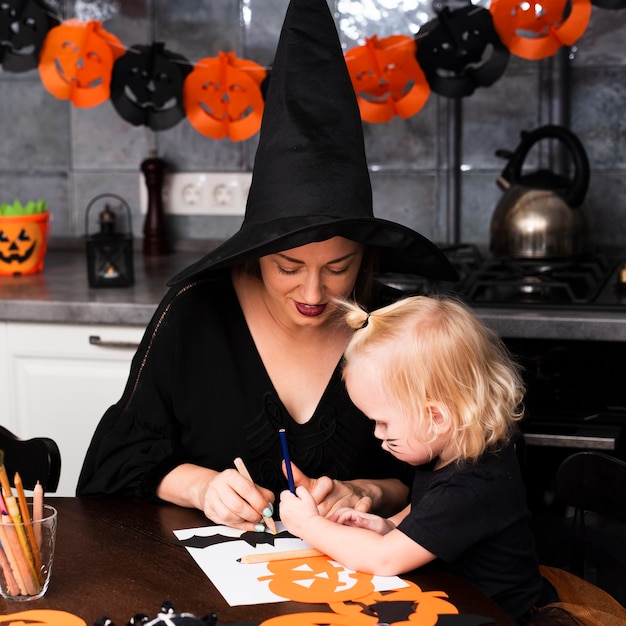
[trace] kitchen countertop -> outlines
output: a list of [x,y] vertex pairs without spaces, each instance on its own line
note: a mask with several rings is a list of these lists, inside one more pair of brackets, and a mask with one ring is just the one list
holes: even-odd
[[[131,287],[90,289],[87,280],[85,248],[51,249],[47,253],[43,272],[24,276],[0,276],[0,321],[146,326],[167,289],[167,281],[176,273],[199,258],[217,244],[213,243],[201,250],[183,251],[160,257],[146,257],[135,251],[134,260],[135,285]],[[474,309],[479,317],[502,337],[521,338],[570,339],[618,341],[626,341],[626,307],[609,311],[549,309],[531,310],[479,307]]]

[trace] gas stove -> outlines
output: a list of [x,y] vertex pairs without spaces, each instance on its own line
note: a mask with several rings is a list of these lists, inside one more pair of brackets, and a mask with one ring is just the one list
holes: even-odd
[[521,310],[555,308],[566,310],[607,311],[626,310],[626,258],[602,252],[569,259],[520,259],[490,256],[475,245],[440,246],[461,277],[457,283],[434,281],[413,276],[395,275],[384,277],[386,282],[408,294],[450,293],[459,297],[473,307],[510,308]]

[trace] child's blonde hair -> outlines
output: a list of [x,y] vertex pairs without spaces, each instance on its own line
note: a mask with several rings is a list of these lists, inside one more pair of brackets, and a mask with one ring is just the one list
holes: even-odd
[[346,322],[356,330],[345,351],[344,378],[352,366],[363,359],[370,359],[370,365],[379,373],[382,388],[394,398],[411,424],[416,424],[417,420],[429,418],[429,406],[438,405],[445,408],[451,427],[449,445],[452,460],[474,461],[486,450],[495,450],[507,444],[517,430],[516,422],[523,417],[522,399],[525,391],[518,364],[514,361],[503,342],[475,316],[467,306],[453,298],[441,296],[416,296],[403,299],[369,314],[354,303],[341,302],[346,311]]

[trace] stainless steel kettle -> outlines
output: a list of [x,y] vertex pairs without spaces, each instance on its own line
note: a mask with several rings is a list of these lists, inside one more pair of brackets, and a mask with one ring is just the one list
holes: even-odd
[[[528,259],[542,259],[572,257],[589,253],[591,246],[590,224],[583,202],[589,183],[589,162],[582,143],[572,132],[562,126],[548,125],[533,130],[521,132],[521,142],[513,153],[500,149],[495,155],[510,159],[496,182],[505,192],[497,205],[491,220],[491,252],[496,255]],[[563,143],[573,161],[573,173],[572,177],[560,175],[548,170],[540,170],[522,175],[524,161],[530,150],[536,143],[544,139],[556,139]]]

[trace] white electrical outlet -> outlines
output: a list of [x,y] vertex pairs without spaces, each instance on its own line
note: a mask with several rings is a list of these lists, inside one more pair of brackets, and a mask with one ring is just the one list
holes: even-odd
[[[244,214],[252,173],[229,173],[211,172],[209,173],[171,173],[164,176],[162,193],[165,212],[169,214],[188,215],[227,215],[240,216]],[[140,192],[140,204],[142,213],[147,213],[148,194],[143,172],[139,176]]]

